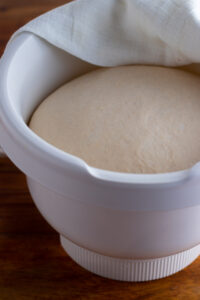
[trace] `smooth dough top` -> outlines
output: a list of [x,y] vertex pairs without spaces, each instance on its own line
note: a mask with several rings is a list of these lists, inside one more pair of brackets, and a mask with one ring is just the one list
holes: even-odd
[[161,173],[182,170],[190,167],[200,160],[200,76],[184,71],[171,68],[144,66],[123,66],[112,68],[103,68],[86,74],[62,86],[44,100],[33,114],[29,125],[34,132],[49,143],[67,152],[83,159],[91,166],[112,171],[135,173]]

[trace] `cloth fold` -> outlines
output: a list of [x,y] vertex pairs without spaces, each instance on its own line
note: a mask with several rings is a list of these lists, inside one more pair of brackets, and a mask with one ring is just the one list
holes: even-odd
[[33,20],[17,31],[14,35],[18,34],[25,31],[31,32],[43,38],[52,44],[86,61],[96,65],[105,66],[114,66],[128,64],[152,64],[168,66],[177,66],[200,62],[200,0],[138,0],[76,0],[46,13]]

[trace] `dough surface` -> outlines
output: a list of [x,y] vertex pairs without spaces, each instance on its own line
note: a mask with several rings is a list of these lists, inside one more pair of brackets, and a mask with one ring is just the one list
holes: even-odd
[[200,160],[200,76],[184,71],[170,68],[147,66],[123,66],[114,68],[103,68],[89,73],[71,81],[61,87],[43,101],[32,115],[29,126],[39,136],[54,146],[83,159],[91,166],[107,170],[132,173],[161,173],[182,170],[190,167]]

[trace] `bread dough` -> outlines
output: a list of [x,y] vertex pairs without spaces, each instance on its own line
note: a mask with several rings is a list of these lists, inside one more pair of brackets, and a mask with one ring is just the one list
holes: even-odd
[[170,68],[147,66],[123,66],[112,68],[103,68],[86,74],[62,86],[44,100],[35,111],[30,122],[30,128],[43,139],[57,147],[86,161],[90,166],[113,171],[135,173],[159,173],[175,171],[185,169],[190,167],[200,160],[200,76],[181,70]]

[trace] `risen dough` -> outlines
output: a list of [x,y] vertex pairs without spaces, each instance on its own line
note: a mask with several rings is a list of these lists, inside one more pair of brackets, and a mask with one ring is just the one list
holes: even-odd
[[175,69],[145,66],[125,66],[113,68],[106,68],[91,72],[68,83],[57,90],[41,103],[32,116],[30,123],[30,128],[43,139],[61,149],[85,160],[89,165],[103,169],[122,172],[141,173],[157,173],[174,171],[188,168],[200,160],[200,77],[191,73]]

